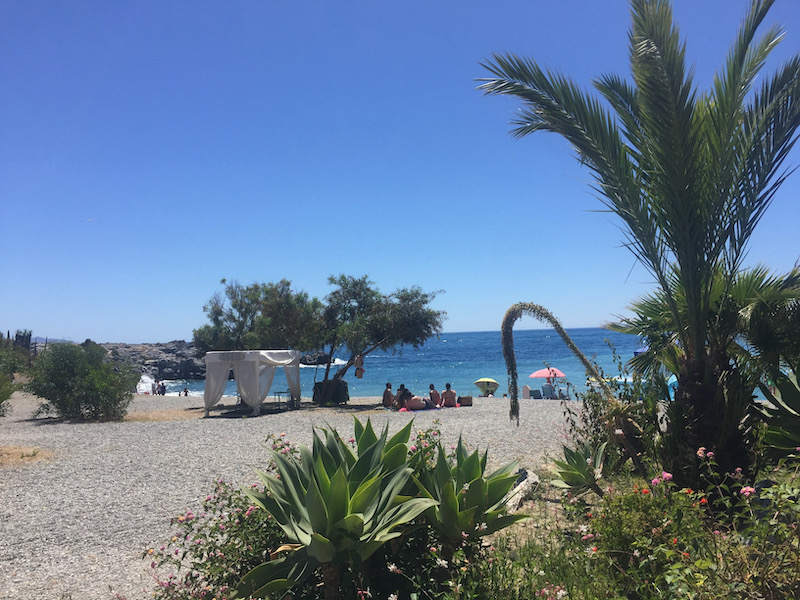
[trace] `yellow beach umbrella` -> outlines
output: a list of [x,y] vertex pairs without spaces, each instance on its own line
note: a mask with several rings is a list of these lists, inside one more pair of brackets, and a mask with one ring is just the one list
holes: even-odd
[[476,380],[474,383],[481,391],[483,395],[493,394],[499,386],[498,382],[491,378],[486,377]]

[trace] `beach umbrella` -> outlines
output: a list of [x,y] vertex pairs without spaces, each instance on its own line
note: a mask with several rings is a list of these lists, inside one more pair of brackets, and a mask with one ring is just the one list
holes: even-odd
[[546,368],[540,369],[530,374],[528,378],[546,378],[549,384],[551,378],[562,378],[567,376],[563,372],[556,368],[552,367],[548,367]]
[[498,382],[491,378],[486,377],[476,380],[474,383],[481,391],[483,395],[487,395],[492,394],[496,391],[499,386]]

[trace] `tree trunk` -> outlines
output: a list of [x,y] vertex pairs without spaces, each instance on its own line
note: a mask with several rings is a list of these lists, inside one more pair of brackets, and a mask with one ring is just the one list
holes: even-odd
[[323,582],[324,600],[339,600],[341,596],[340,581],[340,569],[339,565],[332,563],[323,563],[321,569]]

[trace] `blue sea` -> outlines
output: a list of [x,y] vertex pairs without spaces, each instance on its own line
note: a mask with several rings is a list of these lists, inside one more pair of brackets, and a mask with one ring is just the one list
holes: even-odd
[[[414,393],[427,396],[430,383],[440,390],[449,382],[459,395],[479,395],[479,389],[472,383],[479,378],[490,377],[501,383],[495,397],[508,392],[508,377],[502,353],[500,331],[448,333],[437,339],[431,339],[417,349],[406,347],[394,353],[376,351],[365,356],[363,378],[357,379],[352,367],[345,376],[351,396],[381,396],[387,382],[391,382],[395,391],[402,383]],[[586,376],[583,367],[555,331],[546,330],[514,330],[514,338],[520,391],[526,383],[532,387],[541,387],[545,380],[528,378],[529,374],[546,366],[556,367],[565,373],[570,384],[578,391],[585,390]],[[606,376],[618,376],[618,369],[614,362],[611,344],[622,361],[630,359],[640,342],[636,336],[616,333],[600,328],[578,328],[567,330],[578,348],[602,367]],[[301,368],[302,398],[308,400],[312,395],[314,382],[324,379],[325,366]],[[187,387],[191,396],[203,396],[204,381],[166,381],[168,395],[176,394]],[[272,390],[286,390],[288,386],[280,368],[275,376]],[[224,395],[236,396],[235,381],[230,381]],[[149,380],[142,379],[139,390],[149,392]]]

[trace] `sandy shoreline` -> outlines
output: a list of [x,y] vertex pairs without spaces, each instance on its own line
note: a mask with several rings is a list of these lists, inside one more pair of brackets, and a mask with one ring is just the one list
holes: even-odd
[[413,418],[416,430],[427,429],[437,421],[445,444],[455,444],[460,434],[469,446],[489,449],[489,463],[495,467],[515,459],[525,468],[538,470],[547,455],[559,454],[564,435],[563,407],[558,401],[524,401],[519,428],[508,420],[508,400],[476,397],[474,407],[402,413],[382,409],[378,398],[355,398],[344,408],[319,408],[305,400],[298,411],[270,412],[268,404],[260,417],[246,418],[249,411],[236,410],[234,398],[226,399],[204,420],[201,398],[136,396],[129,408],[129,419],[120,423],[68,424],[46,419],[30,419],[38,400],[17,392],[11,401],[11,414],[0,419],[0,446],[22,448],[21,454],[43,453],[1,466],[3,482],[0,491],[0,597],[11,600],[30,600],[42,598],[111,598],[115,592],[130,600],[151,598],[153,581],[140,554],[147,546],[163,543],[170,535],[169,518],[188,509],[196,509],[216,478],[244,486],[256,480],[252,470],[266,463],[265,438],[283,432],[292,443],[310,443],[313,425],[335,427],[344,435],[352,432],[353,415],[394,432]]

